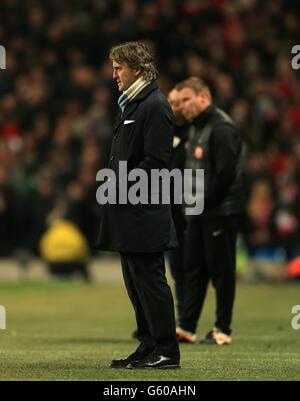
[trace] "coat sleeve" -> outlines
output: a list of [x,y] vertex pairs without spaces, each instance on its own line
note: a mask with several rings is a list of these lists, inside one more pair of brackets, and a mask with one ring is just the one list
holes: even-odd
[[212,179],[209,183],[207,202],[210,204],[214,204],[220,202],[226,195],[234,179],[241,149],[241,139],[237,128],[228,124],[219,124],[212,132],[210,140],[212,163],[214,167],[214,172],[212,175]]
[[169,168],[171,156],[174,131],[173,113],[166,103],[157,100],[146,105],[144,129],[143,133],[144,139],[143,159],[136,167],[149,171],[152,169],[156,169]]

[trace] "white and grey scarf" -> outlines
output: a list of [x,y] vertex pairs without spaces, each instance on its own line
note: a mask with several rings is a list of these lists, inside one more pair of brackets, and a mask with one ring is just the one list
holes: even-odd
[[147,81],[142,77],[141,77],[136,81],[125,91],[122,94],[119,98],[118,101],[119,106],[123,112],[127,104],[137,96],[151,81]]

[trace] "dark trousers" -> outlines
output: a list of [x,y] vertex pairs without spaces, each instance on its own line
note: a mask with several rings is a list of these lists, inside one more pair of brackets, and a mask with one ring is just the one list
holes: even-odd
[[160,354],[167,356],[179,356],[179,349],[176,338],[175,329],[174,305],[171,291],[165,276],[165,266],[163,253],[121,253],[121,262],[124,280],[130,300],[135,311],[139,339],[147,346],[154,349]]
[[196,332],[197,323],[201,313],[210,279],[216,291],[216,317],[215,326],[227,334],[231,333],[231,323],[235,292],[236,248],[236,242],[238,227],[238,216],[231,216],[208,220],[192,219],[188,222],[186,236],[185,261],[185,280],[183,317],[179,325],[187,331]]
[[183,311],[184,293],[184,254],[185,232],[185,217],[183,214],[181,205],[172,205],[172,212],[173,220],[175,225],[178,243],[178,247],[175,249],[168,252],[169,261],[171,274],[175,282],[175,288],[177,304],[177,312],[178,321],[180,321],[182,316]]

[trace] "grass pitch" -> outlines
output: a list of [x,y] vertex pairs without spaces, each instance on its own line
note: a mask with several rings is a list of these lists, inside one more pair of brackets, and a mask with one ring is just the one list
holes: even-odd
[[[7,330],[0,330],[0,380],[197,380],[300,380],[300,330],[294,330],[291,325],[292,315],[291,310],[293,305],[300,304],[300,285],[238,285],[234,319],[233,345],[227,346],[181,345],[182,369],[178,371],[146,371],[116,370],[106,367],[112,358],[125,357],[136,348],[137,342],[130,337],[134,327],[133,313],[122,284],[93,284],[89,285],[79,282],[50,282],[41,284],[0,284],[0,304],[6,308],[7,318]],[[199,337],[203,336],[213,325],[214,309],[214,293],[210,288],[198,331]]]

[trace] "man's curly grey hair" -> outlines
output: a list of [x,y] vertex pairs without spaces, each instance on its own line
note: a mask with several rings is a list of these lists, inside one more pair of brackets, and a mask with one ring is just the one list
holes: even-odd
[[135,69],[141,68],[143,78],[148,81],[153,80],[158,78],[158,73],[154,63],[154,59],[149,50],[145,44],[141,42],[127,42],[113,47],[110,51],[109,57],[111,61],[114,61],[118,63],[126,63],[130,68]]

